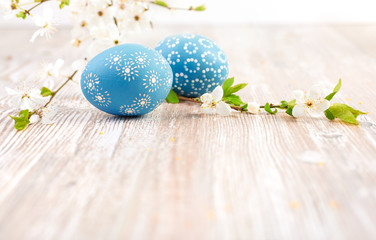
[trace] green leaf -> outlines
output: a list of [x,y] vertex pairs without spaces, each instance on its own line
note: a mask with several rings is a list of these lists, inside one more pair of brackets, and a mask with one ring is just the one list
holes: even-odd
[[14,116],[10,116],[15,122],[15,126],[14,126],[17,130],[21,130],[25,129],[30,122],[29,119],[29,110],[27,109],[25,110],[21,110],[18,116],[19,117]]
[[271,114],[275,114],[279,111],[276,109],[273,111],[271,110],[270,105],[269,103],[266,103],[264,107],[265,111]]
[[338,103],[334,103],[328,109],[333,116],[340,119],[345,122],[348,123],[357,125],[358,123],[356,119],[360,114],[367,114],[367,113],[357,110],[345,104]]
[[340,89],[341,87],[341,80],[340,78],[338,83],[333,90],[333,92],[324,98],[329,101],[330,101]]
[[179,103],[179,99],[176,93],[172,90],[171,89],[166,99],[167,102],[170,103]]
[[50,89],[49,89],[45,87],[42,87],[41,91],[41,95],[44,97],[46,97],[54,94],[53,93]]
[[23,11],[21,11],[17,13],[16,16],[16,17],[24,19],[26,18],[26,13]]
[[238,84],[231,87],[225,92],[224,93],[224,97],[229,96],[229,95],[237,92],[242,89],[248,85],[247,83],[240,83],[242,84]]
[[287,114],[293,117],[292,111],[294,106],[289,106],[285,112]]
[[61,0],[61,1],[59,8],[61,9],[65,7],[63,6],[68,6],[70,2],[70,0]]
[[324,111],[325,116],[330,120],[334,120],[335,118],[335,116],[331,113],[329,109],[328,109]]
[[245,104],[240,98],[239,96],[232,94],[226,97],[222,98],[222,101],[224,101],[229,104],[234,104],[232,105],[239,106]]
[[294,107],[296,104],[296,99],[294,99],[288,102],[284,100],[281,101],[281,108],[286,108],[286,109],[285,113],[291,116],[293,116],[292,113],[292,111]]
[[241,106],[242,111],[248,111],[248,107],[247,109],[248,105],[249,104],[243,104],[245,105]]
[[281,103],[281,107],[284,108],[288,106],[288,102],[284,100],[282,100]]
[[156,0],[154,3],[157,5],[167,8],[169,8],[168,4],[166,2],[158,0]]
[[197,11],[205,11],[206,9],[205,5],[201,5],[196,7],[192,10]]
[[228,78],[222,85],[223,90],[224,94],[228,91],[229,88],[233,85],[234,81],[234,77],[230,78]]
[[296,99],[294,99],[288,102],[289,107],[290,106],[295,106],[296,104]]

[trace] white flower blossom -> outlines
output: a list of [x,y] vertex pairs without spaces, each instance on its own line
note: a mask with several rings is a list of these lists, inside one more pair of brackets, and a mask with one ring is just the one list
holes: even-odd
[[249,102],[247,107],[248,111],[249,112],[255,114],[257,114],[258,113],[260,109],[260,105],[258,103],[254,102]]
[[293,109],[291,114],[295,117],[301,117],[306,115],[310,115],[314,117],[318,117],[322,113],[329,108],[330,104],[330,102],[329,101],[325,99],[325,95],[323,95],[322,88],[318,85],[314,85],[310,90],[309,92],[305,92],[298,90],[294,91],[293,93],[294,97],[296,100],[296,104]]
[[12,1],[10,0],[1,0],[0,3],[0,12],[4,19],[10,19],[10,18],[15,16],[15,12],[12,8]]
[[54,87],[54,83],[56,80],[56,79],[60,77],[60,71],[62,67],[64,64],[64,60],[60,59],[57,59],[55,63],[43,63],[42,66],[42,70],[40,73],[40,77],[43,82],[44,80],[44,86],[50,88]]
[[32,114],[34,115],[31,115],[29,119],[30,123],[28,124],[34,124],[40,121],[40,116],[36,114]]
[[75,46],[81,46],[84,41],[87,41],[91,44],[87,48],[89,53],[89,57],[92,57],[99,52],[116,45],[123,43],[125,43],[128,36],[133,33],[151,29],[151,16],[149,8],[150,0],[71,0],[68,7],[71,11],[74,25],[73,27],[72,34],[73,38],[72,43]]
[[5,88],[8,95],[12,96],[15,107],[19,109],[20,110],[24,110],[28,109],[29,111],[33,111],[43,106],[49,101],[50,97],[44,97],[40,94],[42,90],[35,88],[30,88],[25,85],[22,88],[18,89],[12,89],[7,87]]
[[118,28],[114,23],[110,23],[105,26],[104,24],[98,26],[91,29],[91,35],[96,38],[95,39],[92,44],[91,48],[93,49],[93,54],[95,55],[102,51],[111,47],[114,46],[124,43],[126,38],[124,34],[120,32]]
[[81,75],[81,74],[84,70],[85,66],[86,68],[87,61],[83,59],[77,59],[79,60],[75,60],[72,64],[72,69],[73,71],[77,71],[77,74],[75,75]]
[[37,37],[39,36],[43,37],[44,36],[48,39],[50,39],[52,34],[56,31],[55,25],[57,25],[53,21],[53,12],[51,8],[45,6],[42,17],[41,15],[34,15],[33,18],[34,22],[36,26],[40,27],[32,36],[30,40],[30,42],[34,42]]
[[223,89],[221,86],[217,86],[212,93],[206,93],[202,95],[200,99],[202,103],[201,108],[202,112],[207,113],[216,113],[223,116],[226,116],[231,114],[231,107],[226,103],[222,101],[221,102],[223,95]]

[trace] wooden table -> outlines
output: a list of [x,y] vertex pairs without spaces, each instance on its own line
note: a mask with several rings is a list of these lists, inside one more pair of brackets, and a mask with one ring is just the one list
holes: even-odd
[[189,103],[175,105],[166,103],[150,114],[136,118],[115,117],[96,110],[87,103],[76,84],[70,84],[55,101],[60,110],[53,125],[36,124],[21,132],[15,130],[8,115],[16,113],[4,91],[5,86],[13,87],[24,76],[36,70],[41,59],[53,60],[62,56],[68,63],[82,54],[68,46],[69,30],[60,30],[52,41],[39,40],[33,45],[28,42],[32,32],[28,30],[1,30],[0,95],[0,239],[138,239],[376,239],[376,124],[374,120],[376,112],[376,25],[342,26],[256,26],[204,27],[157,27],[153,32],[135,37],[138,42],[153,46],[165,36],[183,31],[203,34],[215,40],[229,56],[231,72],[238,82],[248,82],[249,86],[239,93],[246,101],[273,102],[290,98],[293,89],[307,89],[318,81],[332,88],[340,77],[344,81],[341,93],[333,100],[346,103],[370,113],[361,117],[359,127],[319,118],[294,119],[283,113],[272,115],[261,113],[257,115],[235,114],[228,117],[200,115],[199,106]]

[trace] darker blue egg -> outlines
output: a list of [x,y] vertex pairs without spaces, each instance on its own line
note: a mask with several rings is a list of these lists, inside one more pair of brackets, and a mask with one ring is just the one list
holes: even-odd
[[84,95],[89,102],[97,108],[105,112],[116,115],[129,116],[142,115],[150,112],[162,104],[171,89],[173,77],[171,68],[167,62],[161,54],[151,48],[136,44],[125,44],[113,47],[95,56],[87,65],[81,77],[81,88]]
[[212,92],[216,86],[222,85],[227,78],[229,70],[228,60],[224,52],[211,40],[203,36],[192,34],[182,34],[168,37],[159,43],[155,49],[161,53],[166,58],[172,69],[174,77],[172,88],[179,95],[189,97],[198,97],[208,92]]

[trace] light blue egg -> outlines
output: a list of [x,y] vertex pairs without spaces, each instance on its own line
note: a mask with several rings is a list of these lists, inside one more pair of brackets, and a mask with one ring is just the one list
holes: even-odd
[[174,75],[174,79],[172,87],[175,92],[179,95],[189,97],[198,97],[208,92],[212,92],[216,86],[222,85],[227,78],[229,70],[228,60],[224,52],[211,40],[203,36],[192,34],[182,34],[168,37],[160,42],[155,49],[161,53],[166,58],[172,69]]
[[173,78],[171,67],[160,53],[150,48],[136,44],[125,44],[113,47],[95,56],[87,65],[81,77],[81,88],[84,95],[89,102],[97,108],[105,112],[116,115],[129,116],[143,115],[150,112],[159,106],[165,99],[171,89]]

